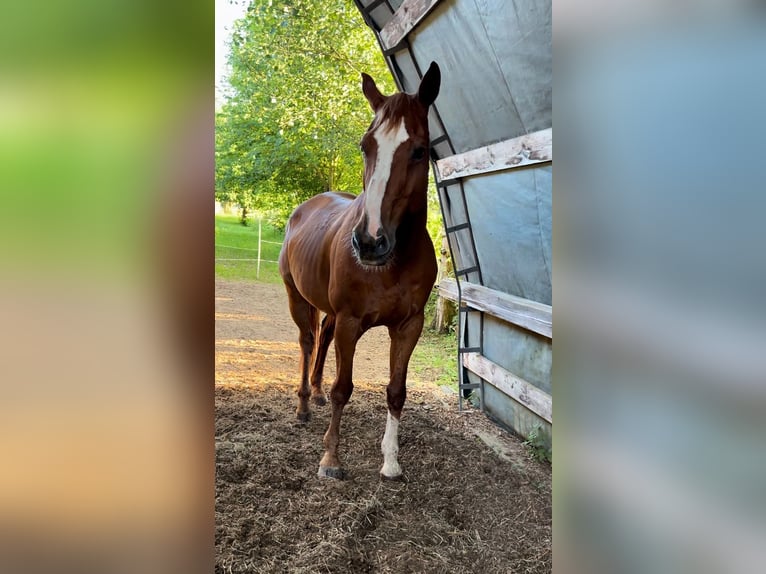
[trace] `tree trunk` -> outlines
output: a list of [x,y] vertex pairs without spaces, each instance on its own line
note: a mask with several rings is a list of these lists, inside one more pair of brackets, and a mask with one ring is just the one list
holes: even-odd
[[[436,312],[434,317],[433,328],[440,333],[445,333],[449,331],[457,311],[455,303],[445,298],[438,296],[436,304]],[[451,273],[452,269],[451,259],[449,255],[449,247],[446,235],[442,235],[442,239],[440,253],[437,278],[437,285],[447,276]]]

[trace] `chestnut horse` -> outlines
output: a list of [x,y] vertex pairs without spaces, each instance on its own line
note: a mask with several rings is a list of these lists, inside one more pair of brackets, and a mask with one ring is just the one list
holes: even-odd
[[[380,475],[388,479],[402,476],[398,458],[398,426],[406,394],[407,364],[423,328],[425,304],[434,285],[437,269],[434,248],[426,229],[429,144],[428,109],[440,92],[440,68],[433,62],[422,80],[416,94],[382,95],[371,77],[362,73],[362,91],[376,115],[360,143],[364,156],[364,191],[359,195],[329,192],[318,195],[298,206],[289,219],[278,265],[287,290],[291,315],[299,330],[301,370],[297,416],[301,422],[309,420],[309,396],[317,406],[326,404],[321,387],[323,367],[330,342],[335,339],[337,375],[330,392],[332,418],[324,439],[325,452],[318,471],[321,477],[341,478],[345,475],[338,455],[339,432],[342,413],[353,391],[352,368],[356,342],[371,327],[385,325],[390,334],[390,377],[387,389],[388,417],[381,448],[384,460]],[[319,312],[327,314],[319,327]]]

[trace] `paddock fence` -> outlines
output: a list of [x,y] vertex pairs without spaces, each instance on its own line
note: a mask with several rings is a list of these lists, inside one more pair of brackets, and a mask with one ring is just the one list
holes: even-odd
[[260,271],[261,263],[266,263],[275,264],[279,261],[262,258],[262,245],[265,244],[282,245],[282,242],[271,241],[262,239],[262,223],[259,219],[258,226],[258,241],[257,248],[249,248],[227,245],[216,243],[215,247],[256,253],[256,257],[252,258],[244,257],[229,258],[219,257],[214,258],[216,262],[231,261],[252,261],[256,262],[256,278],[260,279]]

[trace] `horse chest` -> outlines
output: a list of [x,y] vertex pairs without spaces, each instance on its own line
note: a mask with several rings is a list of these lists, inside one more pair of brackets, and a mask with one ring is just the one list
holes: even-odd
[[363,323],[369,326],[378,325],[394,325],[422,311],[428,296],[428,290],[418,283],[412,281],[410,277],[393,276],[383,272],[372,273],[367,281],[341,281],[331,282],[330,288],[331,304],[337,312],[345,310],[362,319]]

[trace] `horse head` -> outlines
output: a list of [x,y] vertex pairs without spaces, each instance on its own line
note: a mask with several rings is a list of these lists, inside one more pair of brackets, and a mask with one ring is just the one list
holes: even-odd
[[376,116],[360,142],[364,157],[364,195],[362,215],[352,231],[352,246],[360,262],[365,265],[379,266],[387,264],[394,252],[399,227],[408,215],[425,214],[428,173],[429,144],[428,109],[439,93],[441,76],[438,65],[432,61],[415,94],[398,93],[388,96],[381,94],[372,78],[363,72],[362,90]]

